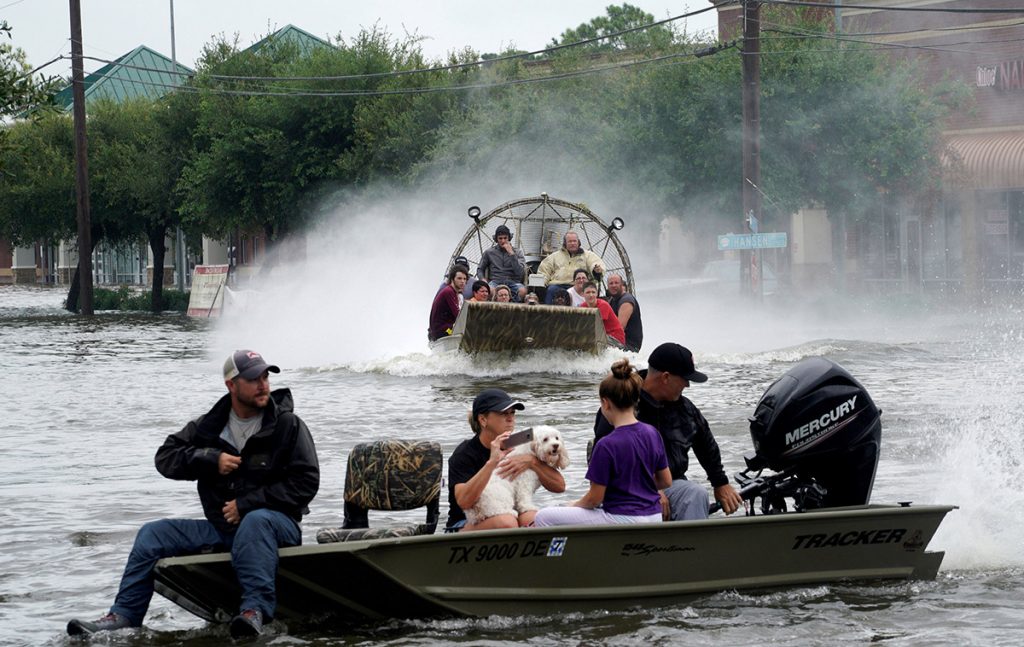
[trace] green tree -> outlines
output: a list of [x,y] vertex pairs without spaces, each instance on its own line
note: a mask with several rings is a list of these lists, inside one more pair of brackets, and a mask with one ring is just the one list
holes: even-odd
[[257,52],[238,52],[224,41],[206,47],[195,85],[201,95],[197,109],[193,155],[184,169],[179,186],[184,218],[211,236],[225,237],[235,231],[263,231],[270,243],[301,227],[324,181],[332,176],[339,153],[351,145],[354,98],[321,98],[305,96],[309,91],[329,87],[329,82],[269,82],[249,83],[227,80],[220,77],[331,76],[381,71],[372,61],[357,61],[345,50],[317,49],[307,54],[287,43],[262,48]]
[[[459,106],[459,95],[447,93],[374,95],[369,93],[454,83],[474,72],[439,72],[391,76],[393,72],[428,68],[415,39],[395,42],[387,33],[375,28],[363,31],[349,43],[338,38],[336,46],[303,51],[288,42],[242,53],[223,41],[209,45],[201,60],[195,86],[199,93],[194,152],[179,182],[184,217],[208,234],[225,237],[233,232],[262,230],[270,243],[301,229],[311,219],[325,196],[383,177],[394,178],[405,174],[425,155],[448,111]],[[354,93],[348,96],[310,96],[316,92]],[[467,52],[452,60],[476,60],[475,55]],[[239,81],[238,77],[266,77],[259,81]]]
[[[597,17],[572,29],[565,30],[559,37],[552,40],[549,46],[565,45],[618,33],[626,30],[638,28],[655,22],[654,16],[633,5],[624,3],[620,5],[610,5],[606,7],[606,15]],[[663,48],[668,46],[674,41],[673,30],[663,25],[616,36],[566,51],[607,52],[618,50],[635,50],[647,48]]]
[[184,103],[161,100],[136,99],[120,103],[101,102],[94,108],[90,122],[91,143],[90,156],[92,208],[107,224],[105,234],[108,240],[117,239],[130,240],[138,236],[145,237],[152,252],[153,272],[151,298],[151,309],[155,312],[163,309],[163,283],[167,236],[179,223],[177,195],[174,190],[188,153],[189,112],[182,110]]
[[47,102],[53,91],[54,79],[46,77],[37,78],[31,74],[31,68],[28,64],[24,51],[13,46],[11,42],[13,30],[6,21],[0,21],[0,116],[16,115],[33,106]]
[[[612,205],[626,213],[683,213],[694,230],[707,234],[735,229],[741,220],[742,119],[740,54],[734,49],[699,59],[692,54],[707,44],[678,35],[660,54],[676,54],[670,64],[658,63],[618,68],[552,82],[502,88],[475,95],[464,113],[454,114],[439,144],[431,150],[430,167],[448,176],[467,168],[496,168],[494,151],[501,150],[501,168],[560,178],[574,173],[584,179],[577,184],[627,188],[609,193],[643,197],[644,209],[630,204]],[[824,205],[832,213],[856,213],[881,192],[925,189],[936,186],[940,174],[941,120],[960,94],[948,88],[915,84],[911,71],[896,67],[878,54],[826,39],[828,27],[799,11],[793,34],[772,34],[764,39],[761,82],[762,186],[769,217],[784,216],[806,205]],[[575,60],[573,70],[607,67],[613,59]],[[551,72],[536,67],[519,72],[519,78]],[[768,11],[766,20],[781,22]]]
[[[0,153],[0,167],[5,169],[0,185],[0,235],[16,245],[30,245],[38,240],[73,240],[77,235],[74,166],[74,147],[72,121],[68,114],[50,113],[35,119],[17,122],[8,129],[8,145]],[[90,226],[92,249],[77,251],[90,254],[104,237],[107,230],[103,217],[93,217]],[[76,268],[65,306],[68,310],[78,311],[79,276]]]
[[72,126],[70,116],[62,114],[50,114],[35,120],[16,122],[5,129],[8,145],[0,150],[0,168],[5,169],[0,176],[0,236],[17,245],[29,245],[38,240],[57,240],[75,237],[76,232]]

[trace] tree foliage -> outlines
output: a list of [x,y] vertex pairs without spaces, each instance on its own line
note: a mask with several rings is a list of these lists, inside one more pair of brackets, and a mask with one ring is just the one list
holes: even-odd
[[31,72],[24,51],[13,46],[11,42],[13,28],[5,21],[0,21],[0,117],[15,115],[34,105],[46,103],[52,93],[55,80],[47,77],[36,78]]
[[649,48],[665,48],[673,42],[673,33],[667,26],[660,25],[615,36],[610,35],[644,26],[655,22],[654,16],[633,5],[625,3],[620,5],[610,5],[606,7],[606,14],[595,18],[572,29],[566,29],[559,37],[552,40],[549,46],[565,45],[606,36],[610,37],[570,51],[605,52],[620,50],[639,50]]
[[[255,51],[240,51],[237,42],[220,37],[206,46],[195,77],[183,90],[158,101],[96,106],[89,117],[94,241],[147,237],[157,258],[168,230],[182,222],[194,238],[263,231],[271,241],[302,230],[326,198],[379,181],[413,184],[443,181],[468,173],[505,180],[518,174],[536,181],[575,175],[623,199],[622,210],[641,195],[650,218],[681,213],[694,229],[708,233],[736,228],[741,218],[741,56],[731,48],[698,59],[695,53],[709,44],[661,25],[591,45],[579,53],[538,60],[510,60],[465,67],[479,59],[470,49],[449,56],[447,70],[424,58],[414,37],[398,41],[375,27],[349,41],[303,51],[293,43],[269,41]],[[795,29],[763,39],[761,84],[762,184],[768,214],[783,216],[807,205],[824,205],[831,213],[860,214],[879,193],[928,190],[938,184],[940,119],[960,95],[944,87],[920,87],[910,70],[892,65],[878,54],[816,37],[827,35],[827,27],[797,11]],[[44,115],[6,128],[9,147],[0,152],[0,234],[17,243],[74,236],[74,191],[70,118],[63,115]],[[652,23],[653,17],[625,3],[553,40],[560,45]],[[783,22],[768,9],[764,9],[766,22]]]
[[[440,73],[392,76],[388,74],[427,67],[415,41],[396,42],[377,28],[362,31],[352,42],[305,52],[286,42],[252,52],[233,52],[230,44],[222,42],[210,47],[200,65],[196,85],[199,91],[194,151],[180,182],[183,216],[209,234],[223,236],[234,230],[263,230],[271,241],[301,228],[315,213],[315,206],[325,194],[383,177],[401,176],[424,155],[445,115],[458,102],[458,95],[447,93],[370,95],[364,93],[436,86],[459,76]],[[271,77],[257,82],[228,82],[223,76]],[[346,96],[310,96],[325,92],[350,94]],[[225,92],[244,88],[245,97]]]
[[[667,213],[683,214],[693,229],[707,233],[734,230],[741,223],[742,118],[740,52],[731,48],[701,59],[692,55],[706,44],[677,33],[660,52],[671,62],[625,67],[548,83],[503,89],[476,96],[463,115],[447,124],[443,141],[433,149],[431,164],[446,175],[466,166],[487,168],[497,149],[510,173],[521,167],[540,174],[585,176],[593,185],[628,187],[630,195],[643,196],[655,218]],[[828,27],[797,11],[797,31],[790,35],[775,35],[764,39],[761,72],[761,147],[762,189],[768,216],[783,217],[804,206],[823,205],[833,213],[859,213],[882,192],[903,190],[918,191],[937,186],[941,168],[939,156],[941,120],[957,95],[911,82],[913,73],[872,52],[818,38]],[[611,15],[587,28],[567,31],[557,43],[596,33],[610,21]],[[601,67],[602,61],[577,61],[575,69]]]

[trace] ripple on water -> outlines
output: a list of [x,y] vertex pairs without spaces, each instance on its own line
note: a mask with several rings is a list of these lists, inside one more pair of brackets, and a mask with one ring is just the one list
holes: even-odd
[[[751,443],[747,419],[767,385],[801,358],[821,354],[842,363],[864,384],[883,411],[883,446],[873,500],[957,503],[931,545],[948,553],[936,582],[831,584],[764,591],[725,592],[671,607],[525,617],[396,621],[353,627],[274,628],[268,644],[364,645],[505,644],[631,645],[636,644],[738,645],[925,644],[1024,644],[1024,577],[1021,566],[1022,493],[1003,482],[1024,463],[1024,429],[1019,410],[1024,352],[1019,313],[984,313],[942,318],[927,326],[915,321],[804,323],[802,330],[764,320],[760,347],[743,348],[729,328],[712,336],[688,323],[698,364],[712,379],[687,391],[712,424],[729,474],[740,470]],[[105,313],[87,321],[60,311],[63,291],[0,288],[0,345],[7,402],[0,427],[3,464],[0,474],[0,645],[66,644],[63,625],[72,616],[96,617],[109,606],[137,527],[154,518],[200,516],[194,484],[163,480],[152,467],[155,447],[222,394],[220,346],[242,347],[253,342],[246,329],[227,334],[212,321]],[[275,353],[257,346],[285,369],[273,384],[292,388],[298,410],[316,439],[322,470],[321,490],[303,525],[307,543],[317,528],[340,523],[346,459],[354,443],[386,436],[439,441],[446,455],[469,433],[465,415],[473,396],[484,386],[500,386],[527,402],[518,425],[557,424],[573,454],[565,495],[538,494],[540,504],[557,504],[586,491],[584,449],[592,433],[596,385],[616,355],[553,354],[520,358],[472,358],[361,348],[347,355],[345,340],[327,348],[260,319],[269,339],[280,341]],[[209,626],[157,596],[143,630],[106,637],[102,645],[223,645],[229,640],[222,626]],[[420,511],[375,514],[374,523],[420,520]],[[647,309],[643,311],[657,332],[657,308]],[[720,325],[710,310],[704,326]],[[705,482],[694,460],[694,480]]]

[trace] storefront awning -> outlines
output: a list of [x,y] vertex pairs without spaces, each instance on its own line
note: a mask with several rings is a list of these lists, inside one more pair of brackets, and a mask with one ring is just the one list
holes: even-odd
[[947,136],[948,150],[947,165],[954,175],[958,175],[966,186],[978,189],[1024,189],[1024,130],[994,133],[954,135]]

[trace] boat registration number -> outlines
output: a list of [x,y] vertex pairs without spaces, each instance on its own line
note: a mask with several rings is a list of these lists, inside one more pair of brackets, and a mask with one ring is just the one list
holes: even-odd
[[549,539],[542,539],[482,545],[454,546],[450,548],[449,564],[454,564],[540,557],[559,557],[564,553],[567,537],[554,537]]

